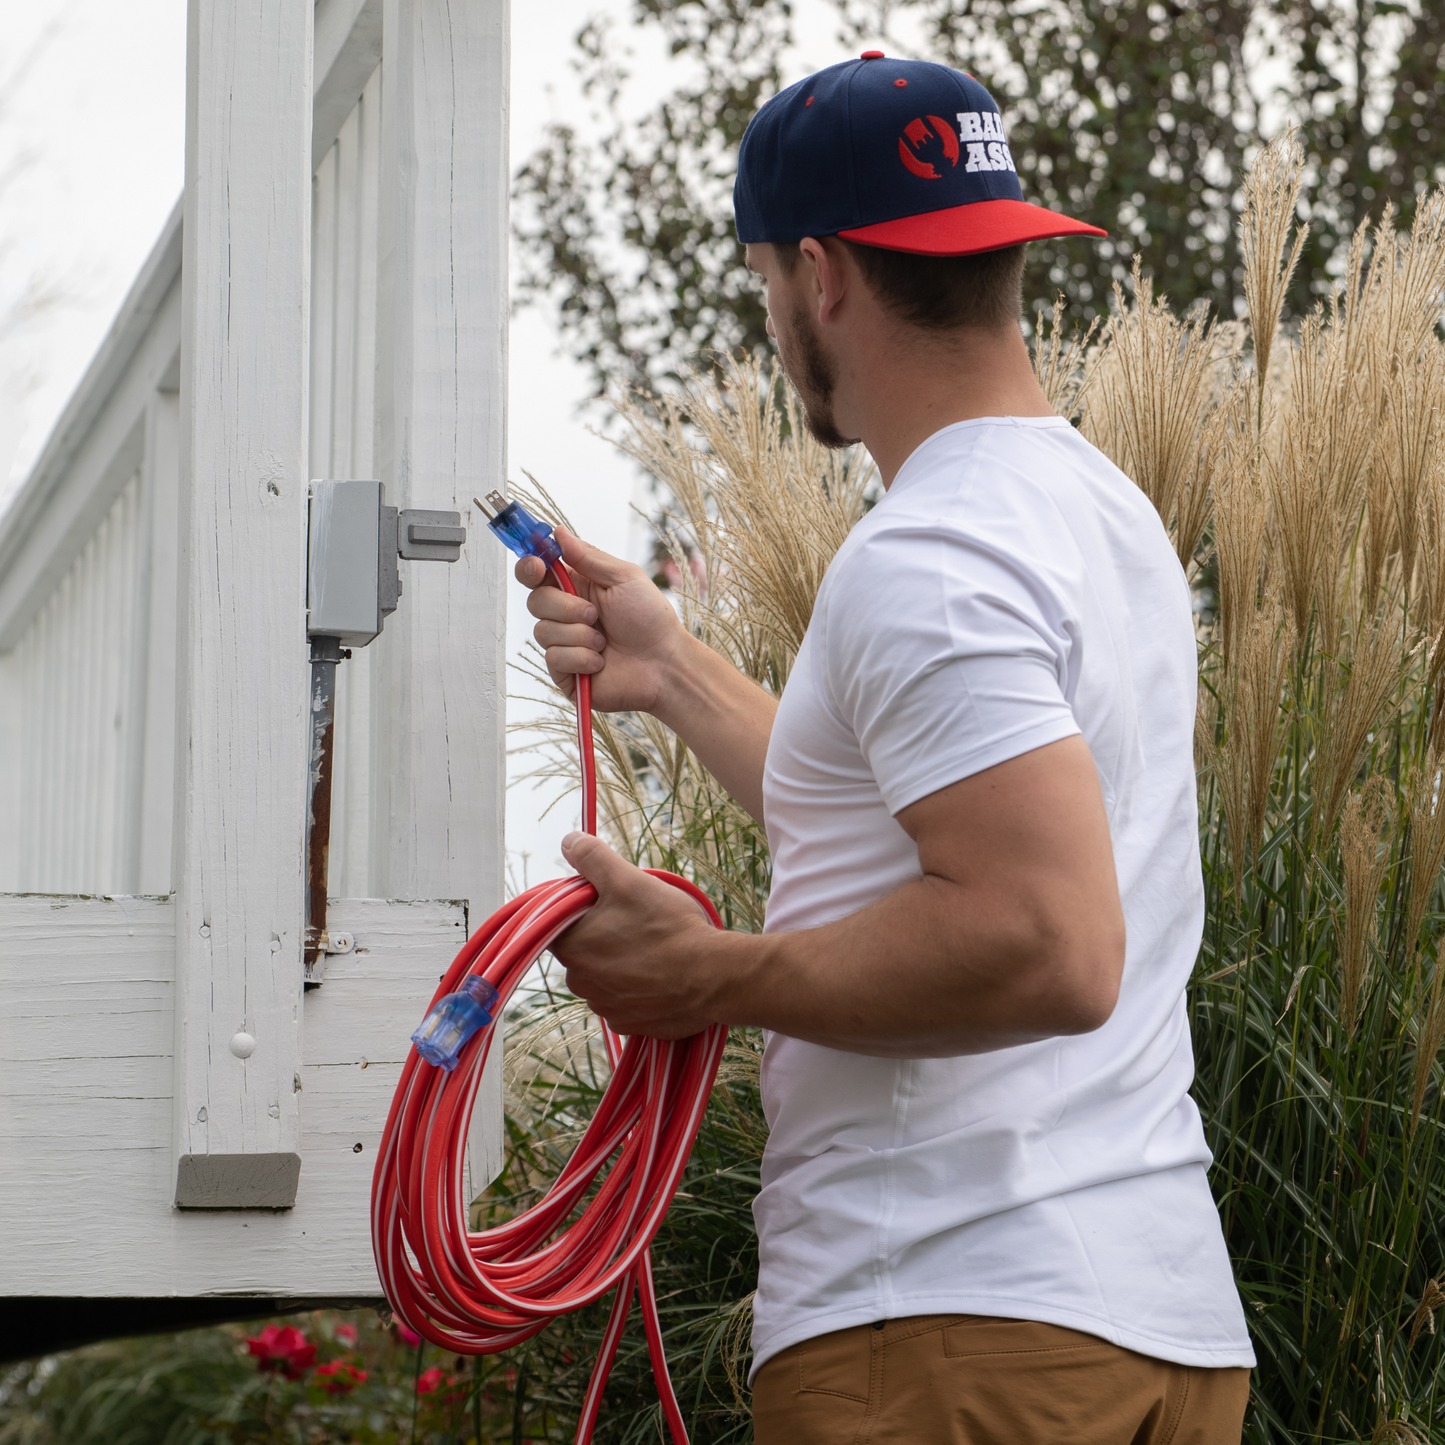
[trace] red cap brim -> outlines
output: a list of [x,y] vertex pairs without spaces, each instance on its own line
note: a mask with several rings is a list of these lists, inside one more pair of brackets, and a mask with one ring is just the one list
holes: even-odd
[[1009,199],[996,199],[957,206],[838,232],[843,239],[887,249],[930,255],[961,255],[977,253],[1043,239],[1078,235],[1105,237],[1107,231],[1030,203]]

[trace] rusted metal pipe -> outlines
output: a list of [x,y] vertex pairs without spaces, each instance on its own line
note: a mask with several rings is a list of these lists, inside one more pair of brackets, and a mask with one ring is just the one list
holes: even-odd
[[339,638],[318,636],[311,639],[309,796],[306,841],[305,933],[304,946],[304,988],[311,989],[322,983],[327,932],[327,900],[335,724],[336,668],[344,655]]

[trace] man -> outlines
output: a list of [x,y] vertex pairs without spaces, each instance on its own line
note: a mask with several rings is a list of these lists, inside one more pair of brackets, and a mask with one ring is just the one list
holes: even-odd
[[742,144],[735,198],[739,234],[767,290],[770,331],[816,436],[835,447],[862,440],[888,489],[831,563],[783,698],[769,697],[687,633],[641,570],[559,533],[580,597],[547,586],[536,558],[517,564],[553,678],[592,673],[594,707],[652,711],[767,828],[775,872],[764,935],[713,932],[687,900],[580,833],[564,841],[566,858],[598,886],[598,906],[555,947],[574,990],[621,1031],[680,1038],[716,1022],[770,1030],[761,1083],[771,1131],[756,1208],[761,1257],[755,1328],[755,1424],[760,1445],[845,1441],[1222,1445],[1239,1440],[1253,1357],[1204,1171],[1210,1159],[1189,1089],[1193,1066],[1183,996],[1203,927],[1192,752],[1196,656],[1187,584],[1157,516],[1140,491],[1047,406],[1018,327],[1024,241],[1096,229],[1024,203],[994,102],[969,76],[872,52],[787,89],[758,112]]

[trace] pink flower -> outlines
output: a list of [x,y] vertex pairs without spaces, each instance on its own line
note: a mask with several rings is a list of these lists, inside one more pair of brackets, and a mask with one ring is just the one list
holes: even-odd
[[332,1361],[317,1368],[315,1374],[317,1379],[328,1393],[335,1395],[347,1393],[368,1378],[368,1372],[344,1361]]
[[350,1347],[355,1347],[359,1337],[357,1327],[348,1323],[337,1324],[334,1332],[337,1340]]
[[300,1379],[315,1362],[316,1346],[307,1342],[303,1333],[294,1327],[271,1324],[264,1328],[258,1337],[245,1339],[249,1353],[257,1359],[258,1369],[281,1371],[290,1379]]
[[421,1343],[421,1336],[409,1328],[399,1320],[394,1324],[398,1334],[403,1343],[410,1347],[415,1347]]
[[442,1369],[438,1367],[433,1367],[422,1373],[417,1382],[417,1392],[421,1395],[430,1395],[439,1388],[444,1378]]

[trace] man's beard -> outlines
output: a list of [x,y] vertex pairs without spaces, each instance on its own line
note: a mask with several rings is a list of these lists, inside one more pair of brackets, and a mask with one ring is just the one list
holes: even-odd
[[802,404],[806,429],[822,445],[831,449],[844,449],[854,444],[858,439],[844,437],[837,428],[833,418],[832,401],[836,383],[836,366],[824,350],[806,303],[799,303],[792,312],[789,325],[790,339],[798,354],[790,360],[780,345],[779,354],[784,370]]

